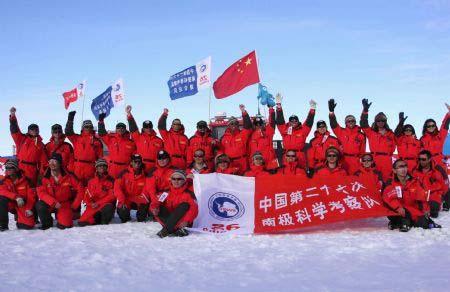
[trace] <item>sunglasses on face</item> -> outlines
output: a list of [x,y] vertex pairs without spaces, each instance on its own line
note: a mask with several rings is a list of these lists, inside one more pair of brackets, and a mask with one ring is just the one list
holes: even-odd
[[374,160],[370,159],[362,159],[362,162],[371,162]]
[[437,126],[433,124],[430,124],[425,127],[427,128],[434,128]]
[[356,123],[356,121],[354,120],[348,120],[347,123]]
[[182,178],[171,178],[172,181],[183,181],[186,179]]
[[337,156],[336,154],[330,154],[328,155],[327,156],[327,157],[334,158],[338,157]]
[[298,120],[296,119],[290,119],[289,122],[296,123],[298,123]]
[[219,163],[217,164],[224,163],[228,163],[228,161],[221,160],[217,162]]
[[194,158],[202,158],[205,156],[202,154],[198,155],[194,155]]
[[56,131],[52,131],[53,134],[62,134],[62,131],[58,130]]
[[237,126],[240,124],[237,122],[233,122],[228,125],[232,126]]
[[429,158],[419,157],[418,160],[421,161],[427,161],[428,159]]
[[403,130],[405,131],[403,132],[412,132],[412,129],[408,128]]
[[172,126],[181,126],[181,123],[173,123]]
[[407,167],[406,163],[405,165],[400,165],[395,168],[396,169],[407,168]]
[[384,123],[387,121],[385,120],[377,120],[376,122],[378,123],[382,123],[380,122]]
[[294,154],[292,155],[286,155],[286,157],[290,158],[294,158],[297,156]]

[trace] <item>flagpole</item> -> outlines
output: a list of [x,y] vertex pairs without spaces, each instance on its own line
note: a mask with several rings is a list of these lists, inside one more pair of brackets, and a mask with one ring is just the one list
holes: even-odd
[[85,100],[85,92],[83,92],[83,98],[82,109],[81,118],[81,122],[82,124],[84,120],[84,116]]
[[208,124],[211,120],[211,100],[212,90],[211,85],[209,90],[208,105]]

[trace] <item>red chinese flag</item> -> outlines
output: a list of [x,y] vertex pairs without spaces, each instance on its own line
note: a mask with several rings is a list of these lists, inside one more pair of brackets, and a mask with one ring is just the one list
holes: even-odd
[[66,92],[63,93],[65,109],[69,109],[68,108],[71,102],[75,102],[77,100],[78,96],[77,88],[74,88],[73,90]]
[[256,57],[256,53],[257,52],[253,51],[233,64],[214,82],[213,86],[214,94],[217,99],[221,99],[229,96],[238,92],[244,88],[248,86],[259,82],[259,76],[257,62]]

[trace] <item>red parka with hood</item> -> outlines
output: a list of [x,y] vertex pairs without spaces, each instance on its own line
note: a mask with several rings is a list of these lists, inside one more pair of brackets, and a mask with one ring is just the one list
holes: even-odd
[[172,127],[168,132],[166,127],[167,119],[167,114],[163,113],[160,118],[158,122],[158,129],[164,142],[164,149],[169,153],[171,157],[171,161],[173,166],[179,169],[186,169],[187,165],[187,151],[189,143],[188,137],[184,134],[185,130],[184,125],[181,125],[181,129],[178,131],[174,131]]

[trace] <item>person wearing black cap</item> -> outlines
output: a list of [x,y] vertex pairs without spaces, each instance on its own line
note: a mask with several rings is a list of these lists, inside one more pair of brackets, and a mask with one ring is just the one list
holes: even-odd
[[342,168],[340,164],[341,154],[340,150],[334,146],[330,146],[330,147],[326,149],[325,155],[326,159],[325,162],[314,171],[315,172],[314,176],[316,177],[328,179],[332,178],[337,179],[341,178],[348,175],[348,174],[344,168]]
[[131,220],[130,210],[137,210],[136,216],[137,222],[144,222],[147,218],[149,205],[150,203],[150,198],[144,191],[146,181],[146,177],[142,161],[142,157],[138,154],[133,154],[131,157],[130,167],[121,173],[114,183],[114,192],[118,202],[117,205],[117,213],[123,224]]
[[189,234],[184,228],[192,225],[194,220],[198,214],[198,207],[194,193],[188,189],[186,174],[183,170],[174,170],[170,177],[170,186],[168,191],[160,194],[152,198],[150,208],[150,210],[157,220],[163,227],[157,234],[159,237],[163,238],[172,235],[181,237]]
[[228,123],[228,127],[225,132],[220,141],[220,148],[223,153],[226,154],[231,161],[231,167],[239,169],[239,174],[243,174],[247,170],[248,166],[248,158],[247,154],[248,142],[252,132],[252,123],[250,118],[246,110],[244,105],[240,104],[239,107],[241,111],[242,115],[243,123],[243,130],[239,129],[239,121],[235,118],[230,119]]
[[372,185],[376,185],[379,191],[380,189],[380,192],[383,186],[383,181],[381,173],[375,168],[375,164],[373,159],[373,155],[369,152],[370,153],[365,153],[361,155],[360,160],[360,166],[359,168],[353,175],[357,177],[362,181],[360,182],[366,182]]
[[334,134],[335,134],[342,146],[343,153],[342,161],[342,165],[348,172],[352,174],[359,169],[360,165],[359,161],[360,157],[366,150],[366,138],[364,134],[356,123],[356,118],[352,115],[347,115],[345,118],[345,128],[342,128],[337,121],[337,119],[334,110],[337,105],[334,99],[328,100],[329,114],[330,125]]
[[43,171],[43,169],[46,163],[46,157],[41,136],[39,134],[39,126],[35,124],[29,124],[27,134],[23,134],[20,130],[16,115],[16,110],[13,106],[10,110],[10,114],[9,118],[10,122],[10,132],[16,147],[16,156],[19,161],[19,167],[23,172],[24,176],[30,180],[32,187],[36,186],[38,178],[38,174]]
[[45,173],[40,184],[37,189],[39,200],[36,204],[36,208],[41,224],[42,224],[41,229],[45,230],[53,226],[53,219],[50,213],[56,213],[57,227],[61,229],[69,228],[73,226],[74,211],[80,207],[76,198],[84,195],[84,188],[80,182],[71,174],[62,168],[62,156],[58,153],[53,153],[48,162],[48,168]]
[[254,125],[254,129],[249,139],[249,149],[248,153],[250,168],[253,163],[253,155],[258,152],[262,155],[265,162],[273,161],[276,157],[275,152],[273,146],[273,137],[275,133],[275,111],[273,107],[269,107],[269,120],[267,124],[265,122],[262,116],[256,116],[253,123]]
[[89,181],[86,190],[82,199],[86,206],[85,210],[78,221],[78,226],[83,226],[97,224],[108,224],[113,219],[116,202],[116,198],[114,194],[114,180],[108,173],[108,165],[105,159],[100,158],[95,162],[96,172],[96,176]]
[[211,130],[209,129],[206,121],[198,121],[197,124],[197,129],[195,133],[189,140],[189,146],[187,150],[187,165],[191,165],[195,159],[194,158],[194,153],[199,149],[204,150],[204,158],[209,168],[213,168],[213,160],[214,154],[218,147],[218,141],[211,136]]
[[417,139],[414,127],[409,124],[404,124],[404,123],[408,117],[404,117],[404,112],[399,112],[399,122],[397,126],[394,131],[395,136],[395,140],[397,148],[398,157],[408,162],[408,170],[410,174],[417,165],[417,156],[421,149],[421,145],[419,140]]
[[327,149],[332,146],[336,148],[341,149],[341,145],[337,138],[333,136],[328,132],[326,123],[322,120],[317,122],[317,129],[314,133],[314,137],[310,141],[310,147],[307,152],[309,165],[310,167],[317,168],[321,166],[325,163],[326,159],[326,155],[325,154]]
[[150,196],[155,196],[159,194],[168,190],[170,181],[170,176],[176,168],[172,166],[171,162],[171,158],[168,152],[164,150],[158,151],[156,165],[148,172],[145,187],[144,193]]
[[75,134],[73,127],[74,119],[76,112],[72,111],[68,113],[68,118],[65,129],[65,134],[68,139],[72,143],[74,152],[73,157],[73,172],[78,179],[83,185],[87,185],[88,180],[94,177],[95,173],[95,161],[101,157],[103,157],[103,146],[101,141],[96,137],[92,122],[93,121],[87,120],[83,121],[81,132],[80,134]]
[[8,212],[14,213],[16,216],[16,225],[18,229],[31,229],[35,226],[34,209],[34,205],[36,201],[36,196],[35,192],[31,187],[28,180],[19,169],[18,161],[14,159],[8,159],[5,164],[5,178],[0,183],[0,231],[8,230],[9,217]]
[[171,127],[169,131],[167,131],[167,119],[169,111],[166,107],[158,121],[158,129],[162,138],[164,142],[164,149],[169,153],[171,158],[171,162],[173,166],[181,169],[185,169],[187,165],[186,158],[189,141],[188,137],[184,134],[185,130],[184,126],[179,119],[173,119]]
[[100,138],[104,143],[107,147],[109,152],[109,174],[115,179],[125,170],[129,167],[130,159],[131,155],[136,153],[136,145],[134,141],[130,139],[130,134],[127,130],[125,124],[120,122],[116,124],[116,129],[115,133],[107,133],[104,122],[105,114],[103,113],[99,115],[98,130]]
[[62,126],[58,124],[54,124],[51,128],[51,137],[49,142],[44,147],[47,157],[51,157],[51,154],[55,152],[61,154],[63,163],[63,168],[72,171],[73,169],[73,156],[74,152],[71,144],[65,141],[65,136],[63,133]]
[[305,145],[306,140],[313,126],[315,114],[316,106],[317,106],[316,101],[310,100],[310,109],[306,119],[302,125],[297,115],[291,115],[288,122],[286,124],[284,117],[282,106],[281,107],[282,98],[280,94],[277,94],[276,99],[276,121],[277,127],[282,137],[284,151],[287,149],[296,151],[298,162],[299,167],[304,168],[306,167],[306,159],[304,151]]
[[164,144],[161,138],[157,137],[156,133],[153,129],[153,125],[151,121],[147,120],[143,122],[141,133],[139,133],[138,127],[136,122],[131,112],[132,108],[129,104],[126,108],[127,118],[128,123],[131,134],[131,138],[135,143],[137,148],[136,153],[142,156],[146,172],[147,172],[155,166],[157,153],[164,148]]
[[368,114],[371,103],[366,99],[362,99],[363,109],[361,116],[360,124],[363,131],[366,135],[369,143],[370,150],[373,154],[376,167],[381,173],[385,182],[392,176],[392,156],[396,148],[394,132],[388,127],[386,115],[382,112],[378,113],[375,117],[374,122],[371,127],[369,127],[368,118]]

